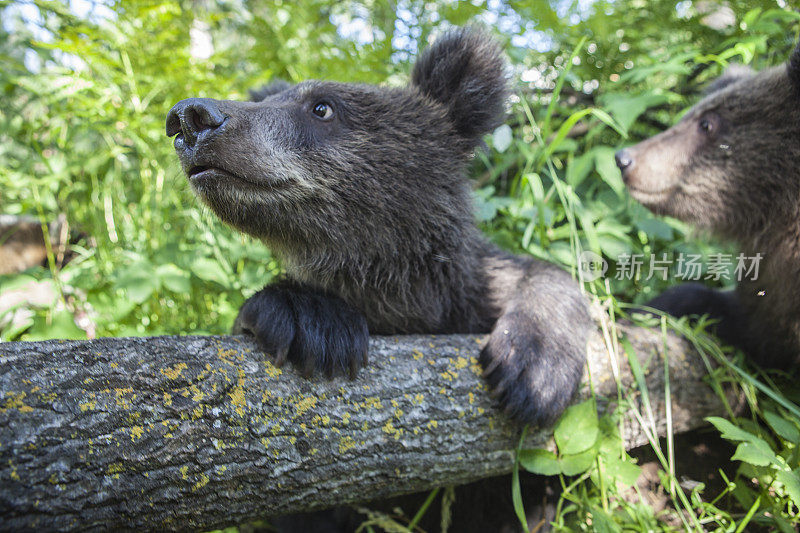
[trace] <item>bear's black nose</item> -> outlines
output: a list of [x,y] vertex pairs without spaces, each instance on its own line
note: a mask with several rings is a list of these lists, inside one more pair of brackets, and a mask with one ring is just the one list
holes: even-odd
[[616,163],[620,170],[624,170],[631,165],[633,161],[631,156],[625,149],[618,151],[615,155],[615,159]]
[[215,100],[204,98],[190,98],[179,101],[169,112],[166,121],[166,134],[171,137],[177,134],[182,133],[188,146],[194,145],[199,137],[216,129],[224,123],[226,117],[220,110]]

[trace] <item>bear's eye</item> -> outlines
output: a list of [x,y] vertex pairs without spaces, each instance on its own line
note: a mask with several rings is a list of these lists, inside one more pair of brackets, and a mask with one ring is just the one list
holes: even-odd
[[709,135],[716,132],[717,126],[717,118],[712,112],[699,120],[698,125],[699,128],[704,134]]
[[320,102],[315,104],[312,110],[313,114],[321,119],[325,120],[330,119],[333,115],[333,109],[331,105],[325,102]]

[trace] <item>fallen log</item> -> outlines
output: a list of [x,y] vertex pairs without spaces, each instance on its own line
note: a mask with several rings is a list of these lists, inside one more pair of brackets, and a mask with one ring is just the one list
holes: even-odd
[[[370,363],[355,380],[304,379],[291,368],[276,368],[247,337],[168,337],[0,343],[0,529],[105,530],[115,528],[143,530],[210,529],[263,517],[391,496],[510,472],[521,429],[494,408],[477,363],[482,336],[444,336],[373,337],[370,346]],[[665,433],[663,353],[669,353],[673,430],[678,433],[702,425],[704,417],[724,413],[721,403],[703,380],[707,369],[686,341],[641,327],[620,326],[644,368],[658,433]],[[625,355],[617,352],[605,318],[605,334],[594,333],[588,345],[589,371],[602,411],[617,400],[617,382],[630,387],[632,378]],[[625,425],[625,441],[629,448],[648,442],[642,427],[631,418]],[[547,446],[550,431],[529,431],[526,446]],[[590,394],[587,383],[579,397]]]

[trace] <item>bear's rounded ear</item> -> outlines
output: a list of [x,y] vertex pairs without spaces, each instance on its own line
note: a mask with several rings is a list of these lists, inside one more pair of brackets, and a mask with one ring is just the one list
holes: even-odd
[[258,89],[249,89],[250,101],[255,102],[259,102],[263,100],[267,97],[281,92],[291,87],[291,84],[283,80],[277,79]]
[[705,89],[705,94],[708,95],[723,89],[734,83],[752,76],[756,73],[753,69],[744,65],[732,64],[726,68],[726,69],[721,76],[720,76],[708,85]]
[[410,83],[427,96],[445,106],[452,121],[460,134],[477,142],[481,136],[497,127],[503,120],[508,87],[505,62],[499,44],[483,31],[475,27],[466,27],[452,30],[439,37],[418,59],[413,69]]
[[790,79],[797,91],[800,92],[800,43],[798,43],[791,55],[787,65],[787,71]]

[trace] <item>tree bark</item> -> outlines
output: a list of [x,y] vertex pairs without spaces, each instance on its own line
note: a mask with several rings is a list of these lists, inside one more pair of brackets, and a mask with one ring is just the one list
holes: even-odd
[[[477,360],[483,336],[447,336],[373,337],[370,346],[370,363],[355,380],[304,379],[289,367],[279,369],[246,337],[166,337],[6,343],[0,346],[0,529],[105,530],[115,528],[143,530],[209,529],[275,515],[397,495],[509,472],[521,429],[493,408]],[[643,366],[659,435],[665,432],[663,356],[669,354],[673,430],[679,433],[703,424],[703,417],[724,413],[721,402],[703,381],[707,369],[684,340],[642,328],[620,326]],[[588,344],[588,369],[602,411],[618,399],[616,374],[625,390],[633,383],[625,354],[610,350],[599,328]],[[648,442],[641,425],[631,418],[625,424],[628,448]],[[526,446],[546,446],[551,436],[547,430],[530,431]],[[579,397],[589,396],[588,379]]]

